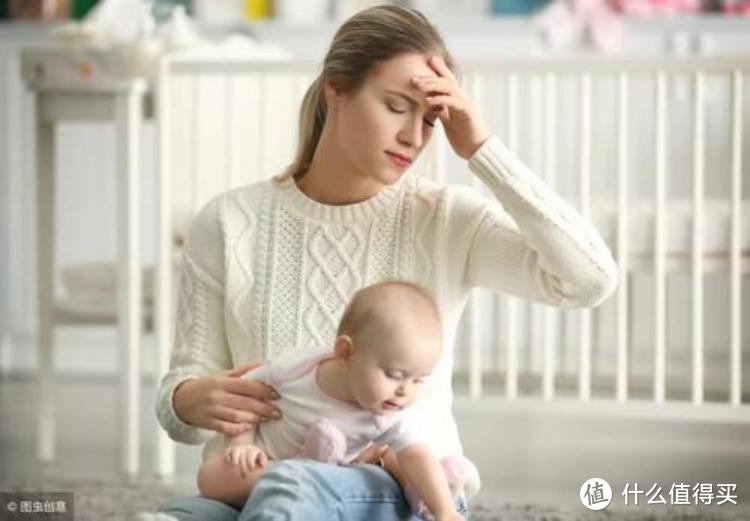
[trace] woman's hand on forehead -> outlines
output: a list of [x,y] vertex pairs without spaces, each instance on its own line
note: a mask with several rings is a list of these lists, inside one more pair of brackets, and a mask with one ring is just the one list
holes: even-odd
[[420,91],[428,104],[429,112],[437,113],[443,125],[447,137],[454,151],[459,157],[468,160],[489,137],[487,132],[479,116],[477,108],[471,99],[461,90],[453,73],[440,57],[434,56],[429,58],[428,63],[435,75],[421,75],[412,77],[412,82]]

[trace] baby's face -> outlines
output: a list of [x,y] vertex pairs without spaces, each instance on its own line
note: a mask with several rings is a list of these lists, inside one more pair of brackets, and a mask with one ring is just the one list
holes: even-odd
[[397,412],[411,405],[417,397],[420,388],[439,360],[441,349],[441,340],[438,335],[418,334],[414,332],[405,331],[397,334],[372,335],[355,343],[350,372],[350,384],[356,400],[365,409],[376,414],[384,414]]

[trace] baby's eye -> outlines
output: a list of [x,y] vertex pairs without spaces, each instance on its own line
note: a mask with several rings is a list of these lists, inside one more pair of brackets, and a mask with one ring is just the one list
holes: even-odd
[[425,383],[425,379],[423,378],[416,378],[414,381],[414,383],[420,385]]
[[399,380],[402,379],[402,373],[398,371],[397,371],[390,370],[386,371],[386,376],[391,379]]

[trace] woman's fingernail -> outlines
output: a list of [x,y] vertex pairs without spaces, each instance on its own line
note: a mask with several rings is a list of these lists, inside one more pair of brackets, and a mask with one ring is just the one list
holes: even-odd
[[281,417],[282,416],[280,411],[273,411],[271,415],[274,419],[280,419]]
[[271,399],[272,399],[276,400],[280,398],[280,396],[277,391],[276,391],[272,389],[270,392]]

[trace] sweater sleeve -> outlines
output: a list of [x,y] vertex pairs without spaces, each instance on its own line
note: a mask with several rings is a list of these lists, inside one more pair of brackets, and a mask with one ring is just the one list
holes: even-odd
[[618,270],[610,251],[595,228],[569,204],[557,195],[496,138],[492,137],[470,158],[469,168],[493,193],[498,202],[486,199],[473,190],[464,192],[456,198],[454,215],[459,221],[451,233],[469,233],[463,278],[468,287],[484,287],[550,305],[562,307],[590,307],[598,305],[614,292],[618,278]]
[[173,405],[173,394],[178,385],[185,381],[229,369],[233,363],[225,335],[224,318],[224,294],[223,237],[220,218],[222,198],[218,197],[210,202],[198,215],[193,222],[186,241],[182,265],[177,306],[175,343],[171,355],[169,372],[162,378],[157,392],[156,409],[159,422],[173,440],[189,444],[199,444],[207,442],[214,433],[185,423],[176,415]]

